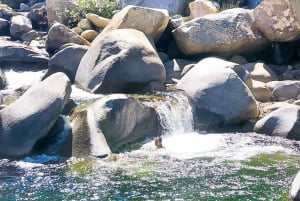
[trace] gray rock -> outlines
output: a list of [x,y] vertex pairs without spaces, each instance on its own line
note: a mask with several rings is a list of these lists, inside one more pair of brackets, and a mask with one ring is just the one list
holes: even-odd
[[82,58],[88,49],[88,47],[87,46],[77,45],[71,45],[61,50],[51,57],[49,61],[49,66],[48,70],[43,79],[55,73],[60,72],[64,72],[69,78],[72,84],[74,82],[77,69]]
[[15,15],[17,16],[13,16],[11,20],[10,32],[12,37],[16,39],[21,39],[21,37],[23,34],[28,32],[32,30],[32,24],[29,18],[26,17],[22,15]]
[[59,49],[62,45],[69,43],[75,43],[81,45],[89,45],[89,42],[87,41],[79,35],[64,25],[60,23],[56,22],[58,23],[53,24],[48,33],[48,35],[46,41],[46,49],[49,53],[53,53]]
[[36,142],[47,135],[59,116],[71,92],[71,85],[67,76],[62,73],[57,73],[40,83],[30,88],[18,99],[0,111],[1,124],[0,129],[0,157],[16,158],[28,155],[32,150]]
[[145,139],[147,137],[151,137],[158,136],[160,132],[160,124],[158,115],[153,108],[149,107],[133,97],[128,96],[119,94],[115,94],[113,95],[109,95],[99,100],[92,105],[89,109],[89,111],[94,118],[95,122],[93,124],[98,128],[94,131],[102,132],[106,139],[106,140],[112,151],[117,151],[121,147],[129,143],[136,142],[136,141]]
[[272,81],[277,81],[278,79],[278,78],[275,72],[269,67],[264,63],[258,62],[256,63],[252,63],[244,64],[243,66],[250,74],[252,79],[254,79],[258,81],[264,82],[266,83]]
[[28,32],[23,34],[21,37],[21,40],[25,42],[30,42],[38,37],[39,37],[39,33],[37,31],[33,30],[32,30]]
[[20,5],[20,12],[29,12],[30,11],[30,7],[26,4],[22,3]]
[[250,52],[263,47],[267,41],[260,31],[255,27],[254,22],[253,14],[251,10],[238,8],[234,9],[230,9],[217,14],[207,15],[190,21],[179,27],[172,32],[178,46],[184,54],[214,53],[224,53],[231,54],[243,52]]
[[1,40],[0,38],[0,67],[8,63],[15,63],[30,64],[33,66],[37,66],[35,65],[42,66],[46,67],[49,59],[48,56],[44,54],[45,53],[39,50],[39,49],[24,45],[19,43],[9,41]]
[[81,19],[77,25],[77,27],[81,28],[83,30],[92,30],[93,28],[93,26],[91,22],[87,19],[82,19],[82,21]]
[[269,82],[268,81],[267,86],[273,94],[273,99],[276,101],[284,101],[288,100],[293,99],[295,100],[299,98],[300,92],[300,81],[295,81],[288,80],[284,81],[275,81]]
[[46,8],[45,3],[37,3],[39,4],[35,4],[32,8],[31,6],[30,12],[28,15],[29,18],[32,22],[33,28],[39,30],[48,31],[48,24]]
[[88,89],[95,93],[133,93],[158,90],[162,90],[166,75],[164,67],[151,43],[145,35],[139,31],[131,29],[117,29],[96,38],[87,52],[83,57],[79,65],[74,82],[84,87],[83,88]]
[[288,106],[280,108],[268,114],[268,115],[261,119],[255,124],[254,129],[255,132],[272,136],[278,136],[290,139],[296,140],[300,140],[300,126],[299,119],[300,115],[299,111],[300,107],[299,106],[291,105],[292,106]]
[[299,201],[300,199],[300,170],[295,177],[292,183],[290,193],[290,197],[292,201]]
[[217,126],[227,125],[239,123],[258,116],[258,110],[256,102],[252,94],[248,88],[238,75],[232,68],[232,63],[213,58],[209,58],[201,61],[186,74],[177,84],[177,88],[185,91],[191,99],[194,105],[194,111],[195,109],[194,117],[195,127],[198,129],[213,129]]
[[160,9],[167,9],[171,16],[173,15],[180,14],[185,14],[185,11],[189,2],[193,0],[153,0],[149,1],[141,0],[120,0],[119,3],[119,8],[122,9],[129,5],[133,5],[143,7],[153,8]]
[[45,138],[40,139],[35,145],[33,149],[33,153],[36,154],[45,154],[49,156],[71,157],[72,155],[72,129],[68,119],[64,116],[59,116],[57,120]]

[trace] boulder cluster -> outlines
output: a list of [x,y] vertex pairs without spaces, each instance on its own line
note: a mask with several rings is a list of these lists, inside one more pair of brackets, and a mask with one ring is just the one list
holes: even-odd
[[[76,27],[68,27],[62,23],[61,16],[65,8],[71,9],[77,6],[75,1],[57,1],[22,0],[18,1],[2,1],[0,7],[0,88],[4,90],[7,85],[5,74],[1,71],[10,68],[30,68],[47,70],[41,82],[31,88],[10,104],[4,102],[8,98],[1,93],[0,99],[3,104],[0,111],[0,157],[18,158],[34,154],[44,153],[52,155],[85,157],[91,155],[107,159],[112,152],[129,143],[162,133],[159,116],[152,102],[160,100],[154,93],[171,90],[184,91],[193,108],[195,130],[218,131],[230,128],[239,131],[253,131],[264,134],[300,140],[299,124],[300,66],[300,51],[298,47],[300,35],[300,2],[293,0],[236,1],[235,8],[225,8],[230,4],[226,1],[211,1],[207,0],[185,1],[174,0],[162,1],[137,1],[123,0],[119,1],[119,9],[110,20],[92,13],[87,14],[85,19],[81,19]],[[69,116],[75,104],[70,98],[72,83],[91,93],[104,94],[103,98],[76,108],[74,113]]]

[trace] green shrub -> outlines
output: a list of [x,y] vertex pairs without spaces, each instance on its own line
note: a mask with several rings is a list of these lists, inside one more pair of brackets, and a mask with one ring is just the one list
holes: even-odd
[[91,13],[107,18],[111,18],[113,15],[113,11],[117,10],[117,5],[116,0],[78,0],[77,2],[77,6],[75,9],[71,10],[65,10],[63,14],[63,23],[68,26],[71,27],[75,27],[80,20],[84,18],[86,14]]

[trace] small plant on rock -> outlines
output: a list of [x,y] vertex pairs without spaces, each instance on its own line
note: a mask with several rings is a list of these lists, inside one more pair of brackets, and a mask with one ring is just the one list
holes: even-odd
[[77,6],[75,9],[71,10],[65,10],[63,14],[63,23],[68,26],[72,27],[76,26],[79,21],[84,18],[86,14],[91,13],[107,18],[111,18],[113,16],[113,12],[118,8],[116,0],[78,0],[77,2]]

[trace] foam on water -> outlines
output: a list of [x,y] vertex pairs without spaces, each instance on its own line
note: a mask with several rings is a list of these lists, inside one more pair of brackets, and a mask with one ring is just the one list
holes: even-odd
[[5,70],[4,72],[6,76],[8,85],[7,87],[8,91],[10,89],[16,89],[25,86],[29,86],[37,83],[41,81],[41,79],[45,73],[45,70],[35,71],[16,71],[12,69],[8,70]]
[[70,98],[74,100],[75,102],[79,104],[87,101],[90,101],[98,99],[104,96],[105,95],[97,94],[90,93],[79,88],[75,85],[72,85],[72,92],[70,96]]
[[[250,133],[242,134],[201,134],[194,132],[189,133],[175,133],[163,136],[162,139],[164,149],[157,149],[154,144],[154,140],[144,144],[139,151],[145,154],[150,154],[152,153],[160,155],[165,155],[176,158],[181,159],[204,158],[212,158],[223,161],[226,160],[244,160],[262,154],[269,154],[281,152],[293,154],[294,150],[290,149],[288,144],[292,142],[287,140]],[[269,141],[268,145],[263,141]]]

